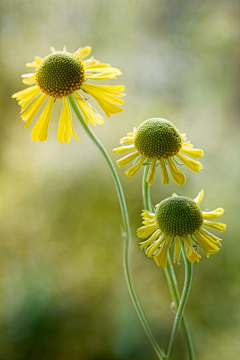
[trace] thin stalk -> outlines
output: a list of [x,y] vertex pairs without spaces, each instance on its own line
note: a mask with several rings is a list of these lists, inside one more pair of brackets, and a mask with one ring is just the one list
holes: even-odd
[[171,336],[169,344],[167,356],[167,360],[170,360],[172,357],[173,347],[175,340],[178,328],[182,318],[185,306],[187,301],[191,286],[193,267],[193,265],[187,258],[183,244],[182,245],[182,253],[184,261],[185,267],[185,277],[183,291],[182,293],[177,311],[174,322]]
[[69,98],[69,101],[78,119],[86,132],[90,138],[94,143],[100,151],[104,158],[107,164],[112,176],[117,193],[122,215],[123,223],[123,229],[122,234],[124,241],[124,266],[125,276],[129,293],[134,307],[138,317],[149,340],[156,354],[160,360],[167,359],[154,337],[146,319],[135,292],[131,278],[129,257],[130,249],[131,237],[129,219],[128,214],[127,207],[124,194],[121,183],[115,168],[110,157],[107,152],[105,148],[88,126],[87,126],[79,108],[72,94]]
[[[170,254],[168,252],[167,266],[164,270],[165,274],[168,284],[170,293],[173,301],[175,305],[176,310],[178,309],[180,300],[180,295],[179,291],[176,277],[174,269],[172,263]],[[146,180],[149,167],[150,166],[146,166],[144,170],[142,185],[144,210],[145,209],[149,211],[154,211],[151,201],[150,194],[150,187]],[[195,360],[194,350],[191,336],[188,324],[184,314],[183,313],[181,324],[182,330],[186,338],[189,357],[189,360]]]

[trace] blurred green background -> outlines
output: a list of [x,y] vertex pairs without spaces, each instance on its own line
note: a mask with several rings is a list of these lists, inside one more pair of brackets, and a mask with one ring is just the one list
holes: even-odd
[[[162,117],[170,120],[198,147],[204,149],[203,168],[199,175],[184,167],[188,182],[180,188],[171,181],[169,186],[162,186],[158,170],[152,190],[152,201],[157,203],[174,192],[194,198],[203,187],[206,193],[201,207],[212,209],[222,206],[227,211],[221,219],[228,225],[220,253],[207,259],[203,256],[199,264],[195,264],[192,288],[186,311],[192,334],[198,360],[224,360],[240,358],[240,304],[239,187],[239,109],[238,105],[239,85],[239,2],[232,0],[207,1],[121,0],[70,0],[54,1],[1,0],[1,82],[0,221],[1,243],[0,360],[136,360],[157,359],[137,319],[126,288],[122,263],[123,247],[120,231],[121,215],[112,179],[100,154],[87,137],[74,117],[74,129],[81,139],[80,143],[72,139],[69,144],[60,144],[56,138],[57,126],[62,104],[55,104],[47,141],[40,143],[32,141],[29,130],[24,129],[16,101],[11,99],[11,94],[24,88],[19,75],[26,72],[25,63],[32,60],[35,55],[46,56],[51,45],[61,50],[65,44],[71,53],[80,46],[91,45],[96,58],[121,69],[124,74],[110,84],[124,84],[126,88],[124,111],[112,117],[105,125],[94,128],[96,134],[105,145],[114,162],[120,156],[112,154],[112,148],[118,146],[119,139],[147,118]],[[131,179],[124,175],[124,169],[117,169],[124,188],[130,215],[132,234],[131,263],[134,285],[147,318],[158,341],[166,350],[174,317],[169,308],[170,298],[163,271],[140,250],[135,232],[141,223],[141,171]],[[174,360],[186,360],[186,348],[180,332],[174,354]],[[180,284],[182,285],[184,265],[175,267]],[[96,101],[91,102],[98,109]]]

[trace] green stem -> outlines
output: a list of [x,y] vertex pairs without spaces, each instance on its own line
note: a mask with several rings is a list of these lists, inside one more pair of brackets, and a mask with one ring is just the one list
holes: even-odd
[[108,166],[113,178],[118,197],[122,215],[123,223],[124,230],[122,234],[124,239],[124,265],[125,275],[129,293],[134,307],[138,317],[149,340],[153,347],[155,352],[160,360],[166,359],[165,355],[159,346],[153,335],[143,312],[137,297],[132,283],[130,271],[129,255],[130,249],[131,237],[129,220],[127,208],[125,199],[121,183],[113,163],[106,150],[99,140],[87,125],[73,96],[69,97],[69,101],[78,119],[86,132],[91,139],[100,151],[104,158]]
[[[168,253],[167,267],[164,269],[166,278],[168,283],[170,293],[173,301],[175,305],[176,310],[178,309],[180,300],[180,296],[176,277],[172,263],[170,254]],[[144,209],[150,211],[154,211],[151,201],[150,196],[150,187],[146,180],[149,167],[150,166],[146,166],[144,171],[142,184]],[[187,342],[188,352],[189,356],[189,360],[195,360],[194,350],[191,336],[188,323],[183,313],[181,324],[182,330],[186,338]]]
[[182,253],[184,261],[185,267],[185,277],[183,291],[180,300],[176,315],[174,322],[171,336],[168,349],[167,360],[170,360],[172,356],[173,348],[178,328],[183,316],[184,309],[187,301],[191,286],[192,277],[193,265],[187,258],[183,244],[182,245]]

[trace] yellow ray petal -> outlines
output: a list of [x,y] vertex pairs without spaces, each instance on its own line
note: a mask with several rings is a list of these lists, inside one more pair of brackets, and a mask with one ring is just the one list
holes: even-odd
[[151,164],[147,175],[147,179],[146,180],[149,185],[152,185],[154,181],[156,167],[156,163],[157,159],[155,158],[153,158],[151,162]]
[[219,251],[220,249],[213,243],[207,238],[202,235],[197,231],[195,231],[193,235],[196,240],[197,240],[198,244],[199,244],[206,255],[208,257],[212,254],[213,254]]
[[120,139],[120,144],[122,145],[129,144],[133,144],[134,140],[134,136],[127,136]]
[[212,211],[204,211],[202,212],[204,219],[212,219],[220,217],[224,212],[225,210],[222,208],[218,208]]
[[206,230],[202,228],[201,228],[198,230],[200,234],[204,237],[208,239],[212,242],[220,246],[222,246],[221,241],[223,240],[219,238]]
[[143,163],[146,159],[145,155],[144,157],[143,155],[140,160],[136,161],[138,162],[126,171],[125,170],[125,174],[129,177],[132,177],[140,168]]
[[160,266],[164,268],[167,266],[167,255],[169,247],[171,243],[172,237],[173,236],[169,235],[165,238],[165,241],[159,250],[156,255],[153,256],[153,258],[158,266]]
[[161,232],[160,228],[159,230],[158,228],[151,236],[148,240],[145,241],[140,243],[140,248],[143,249],[145,248],[154,242],[160,234]]
[[183,154],[179,152],[176,155],[180,160],[192,170],[196,172],[199,172],[203,167],[203,165],[199,162],[189,158]]
[[119,92],[123,91],[125,87],[120,85],[116,86],[96,85],[88,84],[84,83],[82,86],[82,89],[93,96],[97,101],[101,107],[108,117],[110,117],[110,114],[114,114],[123,110],[123,109],[113,104],[115,104],[122,105],[123,101],[122,99],[118,99],[118,97],[124,96],[125,94]]
[[46,139],[48,135],[48,127],[52,111],[52,107],[54,102],[54,98],[52,97],[50,97],[48,101],[48,102],[39,118],[32,131],[31,136],[34,141],[38,141],[36,140],[42,141],[46,140]]
[[158,248],[162,243],[164,240],[166,235],[164,234],[163,234],[153,243],[147,248],[145,252],[148,257],[151,257]]
[[193,147],[186,146],[183,144],[180,150],[181,151],[190,156],[195,158],[199,158],[203,156],[204,154],[203,150],[199,149],[191,148]]
[[177,185],[181,185],[185,184],[186,180],[185,175],[177,169],[174,163],[171,158],[168,158],[167,160],[169,165],[169,169],[171,173],[173,180]]
[[73,54],[76,56],[80,58],[81,59],[82,59],[88,56],[91,52],[92,48],[89,46],[84,46],[86,47],[81,47]]
[[29,63],[26,64],[26,67],[38,67],[42,60],[42,58],[38,56],[35,57],[33,62]]
[[32,87],[24,89],[24,90],[18,92],[13,94],[12,97],[12,98],[16,98],[17,102],[19,100],[24,100],[24,99],[29,97],[31,94],[36,92],[36,88],[40,89],[36,86],[32,86]]
[[193,263],[196,261],[199,262],[199,259],[202,257],[194,250],[190,240],[189,236],[185,236],[184,238],[183,236],[184,246],[188,260]]
[[175,244],[174,253],[174,263],[176,264],[180,264],[179,260],[180,260],[181,243],[181,238],[178,236],[176,236],[174,240]]
[[162,183],[165,184],[169,184],[169,178],[167,170],[166,165],[163,159],[161,157],[160,161],[161,171],[161,175]]
[[57,135],[57,139],[62,143],[66,142],[67,144],[71,140],[71,136],[73,133],[73,135],[78,141],[80,140],[75,133],[73,129],[71,115],[70,107],[69,106],[68,97],[64,97],[64,101],[63,108],[59,121],[59,123]]
[[148,219],[150,220],[155,218],[155,214],[147,210],[143,210],[141,216],[142,214],[143,219]]
[[25,123],[23,127],[28,128],[30,125],[32,120],[40,108],[47,96],[47,95],[42,93],[42,94],[37,97],[22,114],[21,117]]
[[89,125],[89,120],[91,124],[95,126],[98,124],[98,125],[102,125],[105,123],[104,120],[100,114],[98,114],[96,110],[85,100],[75,91],[73,94],[73,95],[77,102],[84,116],[86,124]]
[[113,151],[115,153],[123,153],[128,151],[131,150],[135,149],[135,147],[132,143],[131,145],[123,146],[122,146],[118,148],[114,148]]
[[226,230],[226,224],[221,223],[217,222],[213,222],[205,220],[203,222],[204,225],[213,229],[219,230],[222,231]]
[[118,160],[117,161],[118,166],[120,167],[125,165],[136,158],[139,154],[140,155],[138,151],[136,151],[132,153],[127,155],[124,157]]
[[196,198],[194,200],[199,206],[202,201],[204,197],[204,190],[202,189],[198,194]]
[[137,229],[137,236],[140,238],[145,238],[152,234],[157,228],[157,224],[156,223],[151,225],[145,226],[143,226]]

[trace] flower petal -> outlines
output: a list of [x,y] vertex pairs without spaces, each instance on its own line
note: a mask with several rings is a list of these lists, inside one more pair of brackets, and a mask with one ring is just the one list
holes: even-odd
[[123,101],[122,99],[118,99],[118,97],[126,95],[122,93],[119,93],[124,90],[125,87],[121,85],[116,86],[96,85],[88,84],[84,83],[82,86],[82,89],[93,96],[97,101],[108,117],[110,117],[110,114],[114,114],[122,111],[123,109],[113,104],[123,105]]
[[143,155],[140,160],[137,161],[135,165],[134,165],[126,171],[125,170],[125,174],[129,177],[132,177],[140,168],[143,163],[146,159],[145,155],[144,157]]
[[165,184],[169,184],[169,178],[165,162],[161,157],[160,161],[161,171],[161,175],[162,183]]
[[202,201],[204,197],[204,190],[202,189],[194,200],[199,206]]
[[75,133],[73,129],[71,115],[70,107],[69,106],[68,97],[64,97],[64,101],[63,108],[60,118],[59,123],[57,135],[57,139],[62,143],[67,142],[65,143],[69,143],[71,139],[71,135],[73,134],[73,135],[78,141],[80,140]]
[[180,153],[182,152],[178,152],[176,155],[180,160],[192,170],[196,172],[199,172],[203,167],[203,165],[199,162],[189,158],[183,154]]
[[185,184],[186,180],[185,175],[177,169],[174,163],[171,158],[168,158],[167,160],[169,165],[169,169],[171,173],[173,180],[176,184],[181,185]]
[[105,123],[104,120],[100,114],[98,114],[96,110],[85,100],[75,91],[73,94],[73,95],[79,106],[84,116],[85,121],[88,126],[89,124],[89,120],[91,124],[95,126],[98,124],[98,125],[102,125]]
[[210,228],[222,231],[226,230],[226,224],[221,223],[217,222],[213,222],[205,220],[204,219],[203,224],[206,226],[210,227]]
[[132,153],[127,155],[124,157],[118,160],[117,161],[118,166],[120,167],[125,165],[134,159],[140,154],[138,153],[140,152],[136,151]]
[[89,46],[84,46],[86,47],[81,47],[73,54],[76,56],[80,58],[81,59],[82,59],[88,56],[91,52],[92,48]]
[[196,261],[199,262],[199,260],[201,257],[194,249],[191,243],[189,236],[185,236],[184,238],[183,236],[184,246],[188,260],[193,263]]
[[132,145],[123,146],[116,148],[113,149],[113,152],[116,153],[123,153],[128,151],[131,150],[135,149],[135,148],[134,144],[130,144]]
[[180,259],[181,243],[181,238],[178,236],[176,236],[174,240],[175,244],[174,253],[174,263],[176,264],[180,264],[179,259]]
[[151,162],[151,164],[147,175],[147,179],[146,180],[149,185],[152,185],[154,181],[156,167],[156,163],[157,159],[155,158],[153,158]]
[[168,235],[165,239],[165,241],[159,250],[156,255],[153,256],[153,258],[158,266],[160,266],[164,268],[167,266],[167,256],[169,247],[171,243],[171,241],[173,237],[170,235]]
[[155,222],[155,224],[144,226],[141,227],[137,229],[137,236],[140,238],[145,238],[152,234],[157,228],[157,224]]
[[164,234],[162,234],[158,239],[147,248],[145,252],[148,257],[151,257],[161,244],[164,240],[166,235]]
[[145,241],[140,243],[140,248],[143,249],[145,248],[154,242],[160,234],[161,232],[160,228],[159,230],[158,228],[151,236],[148,240]]
[[220,217],[224,212],[225,210],[222,208],[218,208],[212,211],[204,211],[202,212],[204,219],[212,219]]
[[201,247],[204,252],[208,258],[211,254],[213,254],[219,251],[220,249],[213,243],[207,238],[201,234],[197,231],[196,230],[193,234],[193,236]]
[[186,146],[183,144],[180,150],[181,151],[190,156],[196,158],[202,157],[204,154],[203,150],[199,149],[192,148],[188,146]]
[[37,97],[23,113],[21,116],[21,117],[25,122],[24,127],[27,128],[30,126],[32,120],[40,108],[47,96],[47,95],[43,93]]
[[201,235],[208,239],[212,242],[220,246],[222,246],[221,241],[223,240],[219,238],[206,230],[202,228],[201,228],[198,230]]
[[31,136],[34,141],[38,141],[36,140],[42,141],[46,140],[46,139],[48,135],[48,127],[52,111],[53,104],[54,102],[54,98],[52,97],[50,97],[48,101],[48,102],[39,118],[32,131]]

